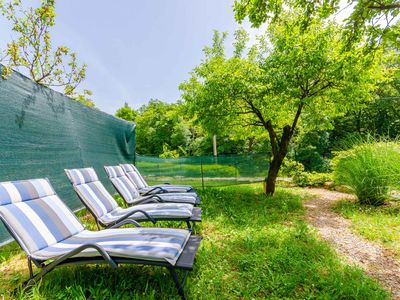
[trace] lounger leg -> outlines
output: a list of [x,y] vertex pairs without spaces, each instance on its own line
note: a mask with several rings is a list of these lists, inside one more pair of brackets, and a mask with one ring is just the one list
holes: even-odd
[[45,267],[39,272],[37,274],[33,274],[31,262],[28,265],[29,269],[29,273],[30,273],[29,277],[30,278],[25,281],[24,281],[23,285],[25,288],[34,285],[36,282],[53,269],[49,269]]
[[53,270],[58,266],[68,259],[87,249],[91,248],[96,250],[110,266],[114,269],[118,267],[118,266],[106,251],[100,246],[96,244],[85,244],[73,250],[54,260],[46,265],[42,264],[41,267],[42,268],[40,272],[34,275],[33,275],[31,263],[31,259],[28,259],[29,264],[30,278],[24,282],[24,286],[29,286],[34,283],[45,275]]
[[191,222],[187,220],[186,222],[188,230],[189,229],[193,228],[192,227],[191,223],[189,223]]
[[28,257],[28,263],[29,275],[29,279],[33,279],[34,275],[33,276],[32,261],[30,257]]
[[[23,282],[22,286],[25,287],[27,287],[31,285],[32,283],[36,282],[37,277],[40,273],[40,272],[36,274],[33,273],[32,261],[31,257],[28,257],[28,262],[29,278]],[[14,290],[14,291],[15,292],[17,289]],[[40,277],[42,277],[41,275]]]
[[185,271],[185,273],[183,277],[182,282],[180,281],[175,269],[173,268],[169,268],[169,270],[174,281],[179,294],[183,300],[185,300],[187,299],[184,291],[184,285],[189,271]]

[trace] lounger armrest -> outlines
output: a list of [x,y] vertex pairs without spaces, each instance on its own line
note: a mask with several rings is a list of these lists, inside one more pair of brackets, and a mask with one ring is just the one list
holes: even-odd
[[156,194],[151,195],[145,196],[138,200],[135,204],[141,203],[140,204],[155,202],[166,202],[163,199]]
[[136,227],[141,227],[141,225],[136,221],[131,219],[127,219],[125,220],[120,222],[112,226],[106,228],[118,228],[124,225],[132,224],[133,225]]
[[103,247],[95,243],[89,243],[87,244],[81,245],[81,246],[63,255],[57,259],[46,265],[46,273],[47,273],[56,267],[61,264],[66,260],[82,252],[87,249],[91,248],[97,250],[97,251],[103,258],[113,269],[117,268],[117,265],[107,252]]
[[157,221],[146,212],[142,210],[134,210],[129,213],[125,215],[116,221],[114,222],[112,226],[118,225],[120,223],[130,217],[134,214],[139,212],[146,216],[146,218],[152,222],[154,225],[156,222]]
[[175,266],[182,269],[191,270],[193,267],[194,262],[196,254],[199,248],[202,238],[201,236],[193,235],[192,235],[187,242],[182,252],[177,261]]
[[162,193],[169,192],[161,187],[155,187],[149,190],[145,193],[142,195],[152,195],[152,193],[156,192],[154,191],[159,191],[160,194],[160,192]]

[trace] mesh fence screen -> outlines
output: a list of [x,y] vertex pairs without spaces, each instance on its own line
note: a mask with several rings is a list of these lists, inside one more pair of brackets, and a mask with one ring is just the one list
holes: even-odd
[[[115,193],[107,178],[103,169],[103,165],[116,164],[123,162],[133,162],[135,154],[135,124],[121,120],[97,110],[85,106],[57,92],[37,84],[20,74],[14,73],[5,80],[0,77],[0,181],[4,181],[48,177],[55,189],[62,199],[71,209],[79,209],[81,205],[64,173],[64,168],[72,168],[90,166],[95,168],[106,188]],[[4,242],[10,238],[0,221],[0,244]]]
[[169,181],[173,183],[186,183],[204,187],[213,186],[221,186],[241,183],[262,181],[266,174],[269,166],[269,159],[267,154],[254,154],[252,155],[227,155],[215,157],[211,156],[188,157],[176,158],[162,158],[138,155],[136,157],[136,164],[138,168],[150,183],[159,183]]

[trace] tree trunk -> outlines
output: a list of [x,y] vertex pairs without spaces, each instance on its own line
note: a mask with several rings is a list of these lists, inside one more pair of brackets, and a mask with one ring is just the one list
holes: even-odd
[[250,137],[248,140],[249,144],[248,145],[248,151],[250,154],[253,150],[253,145],[255,138],[256,137]]
[[280,141],[278,138],[273,127],[271,120],[265,122],[260,112],[257,109],[256,113],[259,117],[268,133],[270,138],[270,142],[272,150],[273,158],[269,169],[267,178],[265,180],[265,187],[264,191],[266,195],[272,196],[275,192],[276,180],[280,169],[284,159],[287,155],[290,141],[292,137],[303,108],[304,103],[300,102],[293,121],[292,126],[288,125],[284,126],[282,134]]
[[271,163],[269,168],[268,175],[265,179],[265,191],[264,189],[265,194],[271,196],[273,195],[275,191],[276,181],[281,166],[284,158],[284,155],[283,158],[278,157],[274,157]]
[[286,156],[288,152],[289,143],[293,133],[290,126],[284,126],[282,136],[278,144],[274,138],[275,146],[273,146],[273,158],[270,165],[267,178],[265,180],[265,191],[264,191],[266,195],[273,196],[274,192],[275,192],[276,180],[283,161]]

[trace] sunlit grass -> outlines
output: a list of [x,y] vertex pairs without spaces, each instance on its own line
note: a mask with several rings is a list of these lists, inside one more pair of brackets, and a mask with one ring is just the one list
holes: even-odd
[[[387,293],[374,281],[365,276],[359,269],[342,264],[332,249],[325,243],[316,238],[303,221],[302,193],[297,193],[296,190],[279,188],[274,198],[266,198],[262,193],[262,184],[253,184],[214,189],[199,190],[202,196],[203,222],[196,230],[204,237],[193,272],[189,276],[186,289],[190,299],[309,299],[313,298],[326,299],[384,299],[388,297]],[[178,299],[177,293],[167,270],[155,267],[126,266],[113,270],[105,266],[77,266],[58,269],[45,278],[41,283],[26,291],[18,290],[12,298],[23,299]],[[17,278],[5,277],[1,283],[0,294],[4,293],[11,298],[10,291],[19,286],[27,274],[27,268],[22,256],[18,256],[9,255],[1,262],[0,272],[7,266],[9,274],[19,274]],[[81,212],[80,217],[87,224],[93,227],[93,220]]]
[[368,206],[362,205],[348,201],[339,201],[335,207],[334,210],[352,221],[352,227],[356,232],[370,240],[377,242],[394,252],[400,258],[400,201],[393,201],[383,206],[379,207]]

